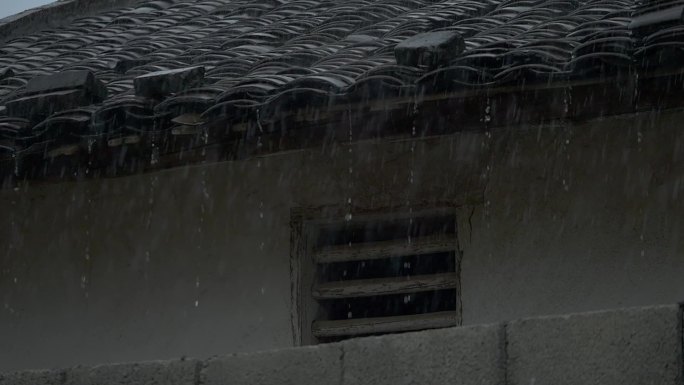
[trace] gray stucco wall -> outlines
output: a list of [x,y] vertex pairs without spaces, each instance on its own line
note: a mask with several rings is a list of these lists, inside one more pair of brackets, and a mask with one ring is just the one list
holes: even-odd
[[682,113],[628,116],[573,125],[568,123],[494,130],[490,133],[464,133],[426,139],[357,143],[351,146],[288,152],[250,160],[188,167],[152,174],[88,182],[45,185],[36,183],[0,194],[0,237],[0,301],[0,371],[221,354],[287,347],[293,345],[290,318],[290,216],[292,208],[347,204],[350,197],[357,211],[405,204],[430,206],[465,202],[465,195],[483,203],[473,205],[472,234],[464,252],[462,275],[464,324],[488,323],[531,316],[676,302],[684,298],[681,223],[684,212],[679,196],[684,188],[683,134],[677,129]]
[[486,201],[474,216],[472,245],[464,259],[464,315],[468,323],[490,322],[526,316],[595,310],[625,306],[637,306],[680,301],[684,296],[684,287],[677,278],[684,270],[684,204],[681,199],[684,192],[684,134],[678,129],[681,113],[659,114],[654,113],[595,121],[587,124],[511,130],[499,138],[485,195]]

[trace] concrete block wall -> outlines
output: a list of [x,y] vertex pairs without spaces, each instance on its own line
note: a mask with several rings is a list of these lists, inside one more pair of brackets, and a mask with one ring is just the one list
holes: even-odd
[[0,375],[0,385],[124,385],[143,384],[186,385],[295,385],[401,385],[405,384],[432,385],[490,384],[495,385],[588,385],[592,384],[611,385],[682,385],[683,356],[682,351],[682,311],[679,305],[659,306],[526,319],[507,323],[464,327],[355,339],[335,344],[329,344],[250,354],[239,354],[202,360],[186,359],[181,360],[71,368],[64,370],[25,372]]
[[508,384],[514,385],[541,384],[569,385],[580,384],[682,384],[682,318],[678,306],[662,306],[664,307],[628,309],[617,311],[587,313],[558,317],[538,318],[516,321],[507,325],[507,362]]

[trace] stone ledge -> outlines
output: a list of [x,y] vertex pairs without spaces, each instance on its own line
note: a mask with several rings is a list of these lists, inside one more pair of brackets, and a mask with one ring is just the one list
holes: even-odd
[[592,385],[635,384],[682,385],[682,310],[677,304],[525,319],[503,324],[469,326],[354,339],[343,342],[249,354],[237,354],[200,361],[195,359],[80,367],[59,371],[34,371],[0,374],[0,385],[124,385],[147,384],[184,385],[221,385],[225,383],[236,385],[430,385],[434,384],[473,385]]
[[496,385],[503,384],[505,380],[504,329],[500,324],[450,328],[377,337],[355,339],[344,342],[344,385],[407,385],[411,384],[430,385],[474,385],[487,384]]
[[205,362],[200,375],[200,383],[204,385],[222,385],[228,383],[233,385],[341,385],[343,352],[340,344],[325,344],[321,345],[250,354],[239,354],[211,359]]
[[195,385],[197,368],[200,361],[191,359],[186,360],[164,361],[154,361],[138,363],[131,363],[104,365],[93,367],[78,367],[69,369],[65,372],[64,381],[61,385],[134,385],[144,384],[175,385]]
[[62,385],[65,379],[65,372],[57,370],[46,370],[42,371],[30,371],[0,374],[0,385]]

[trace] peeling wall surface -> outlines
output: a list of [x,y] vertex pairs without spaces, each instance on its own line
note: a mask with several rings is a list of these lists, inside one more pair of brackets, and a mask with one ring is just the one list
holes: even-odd
[[292,347],[290,276],[290,222],[292,209],[346,205],[351,197],[355,213],[386,207],[422,207],[469,204],[471,235],[463,245],[462,288],[463,320],[466,325],[496,322],[533,316],[678,302],[684,297],[684,267],[682,231],[684,175],[684,133],[677,128],[683,117],[681,111],[607,118],[579,124],[564,122],[426,138],[374,141],[282,153],[254,159],[189,167],[129,177],[54,184],[33,183],[0,192],[0,263],[0,371],[212,355]]

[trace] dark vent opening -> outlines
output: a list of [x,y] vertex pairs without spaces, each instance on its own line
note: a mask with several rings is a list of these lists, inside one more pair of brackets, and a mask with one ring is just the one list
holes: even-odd
[[453,216],[444,215],[443,216],[407,218],[360,222],[350,221],[343,224],[325,225],[321,227],[316,243],[316,247],[321,247],[393,240],[452,234],[457,233]]
[[357,261],[341,262],[319,265],[318,273],[319,273],[318,282],[328,282],[352,280],[394,277],[402,277],[431,274],[447,273],[456,271],[456,263],[455,252],[444,252],[428,254],[407,256],[383,259]]
[[421,314],[453,310],[456,305],[456,290],[440,290],[436,291],[356,298],[337,300],[325,300],[320,302],[322,309],[328,320],[337,320],[384,317]]

